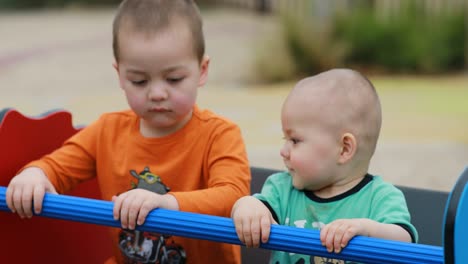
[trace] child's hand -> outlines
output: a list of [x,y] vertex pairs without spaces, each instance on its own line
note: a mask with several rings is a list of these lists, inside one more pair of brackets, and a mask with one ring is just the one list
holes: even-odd
[[9,208],[12,212],[16,212],[21,218],[31,218],[33,214],[31,209],[34,203],[34,212],[37,214],[41,213],[44,196],[46,192],[57,193],[54,187],[41,168],[31,167],[25,169],[11,180],[8,186],[6,194],[6,201]]
[[270,227],[272,223],[276,223],[267,207],[259,200],[251,196],[245,196],[238,200],[234,205],[231,213],[239,240],[248,247],[258,247],[260,243],[260,235],[262,243],[266,243],[268,240],[270,232]]
[[328,252],[340,253],[343,248],[347,246],[348,243],[354,236],[359,235],[370,236],[366,226],[368,219],[340,219],[334,221],[329,224],[325,225],[322,229],[320,233],[320,239],[322,243],[327,249]]
[[120,219],[122,227],[121,228],[135,230],[136,224],[141,225],[144,223],[147,216],[150,211],[156,208],[162,208],[178,210],[178,204],[174,196],[167,194],[163,195],[143,189],[134,189],[117,196],[112,197],[112,201],[115,203],[113,211],[114,219],[116,220]]

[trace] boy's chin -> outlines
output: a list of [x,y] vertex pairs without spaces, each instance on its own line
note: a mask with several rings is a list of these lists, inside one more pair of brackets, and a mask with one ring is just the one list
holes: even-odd
[[295,189],[303,191],[301,190],[304,190],[304,184],[301,182],[294,179],[293,178],[292,184]]
[[316,187],[316,186],[310,183],[304,182],[293,178],[292,183],[293,187],[298,190],[303,191],[312,191],[316,190],[313,188]]

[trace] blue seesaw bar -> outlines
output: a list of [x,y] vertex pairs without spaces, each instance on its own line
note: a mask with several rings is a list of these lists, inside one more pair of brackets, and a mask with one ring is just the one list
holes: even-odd
[[[401,242],[358,236],[351,240],[348,246],[340,254],[330,253],[320,244],[319,231],[278,225],[273,225],[269,241],[259,247],[266,249],[320,256],[369,263],[389,264],[408,263],[444,263],[444,253],[442,247]],[[219,242],[241,245],[236,233],[232,220],[228,218],[162,209],[156,209],[149,213],[145,223],[137,228],[138,230]],[[43,203],[43,211],[39,216],[101,225],[113,227],[120,227],[120,222],[113,219],[113,202],[64,195],[46,194]],[[0,187],[0,211],[10,211],[6,203],[6,187]]]

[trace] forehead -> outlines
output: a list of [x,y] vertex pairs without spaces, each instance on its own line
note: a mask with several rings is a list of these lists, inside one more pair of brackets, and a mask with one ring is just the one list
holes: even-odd
[[290,112],[295,115],[302,113],[313,113],[318,111],[322,112],[325,111],[331,100],[331,96],[329,92],[321,87],[317,86],[313,86],[297,85],[290,93],[286,99],[283,105],[283,111]]
[[121,61],[146,61],[155,62],[159,61],[188,60],[197,59],[192,44],[192,39],[189,30],[185,27],[176,24],[154,32],[148,32],[136,30],[131,27],[127,27],[121,30],[118,38],[119,44],[119,55]]
[[169,36],[175,38],[180,38],[188,44],[193,44],[193,40],[190,29],[185,20],[179,19],[172,19],[163,25],[156,27],[142,27],[135,24],[136,23],[129,19],[124,19],[121,23],[118,34],[117,35],[119,43],[124,41],[130,39],[131,36],[138,35],[143,35],[148,38],[159,37],[165,37]]
[[303,127],[321,120],[323,115],[319,109],[320,107],[311,101],[300,97],[291,97],[287,99],[282,108],[281,115],[282,124],[284,129],[296,129],[299,127]]
[[303,129],[312,127],[315,129],[325,129],[327,130],[335,126],[338,119],[339,111],[338,107],[336,105],[335,95],[330,94],[330,89],[322,87],[296,86],[291,92],[283,105],[281,116],[283,129]]

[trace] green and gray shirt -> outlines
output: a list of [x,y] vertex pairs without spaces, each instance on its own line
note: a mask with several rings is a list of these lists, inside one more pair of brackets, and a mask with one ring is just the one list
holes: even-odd
[[[381,223],[396,224],[408,231],[415,243],[418,239],[417,231],[410,221],[410,216],[403,193],[393,185],[383,181],[381,177],[367,174],[362,181],[350,190],[337,196],[325,199],[318,197],[311,191],[301,191],[293,188],[291,177],[287,171],[271,175],[266,181],[260,194],[253,195],[263,202],[270,210],[276,221],[281,225],[320,230],[322,226],[338,219],[363,218],[371,219]],[[352,263],[342,261],[278,251],[274,251],[270,263],[276,264],[297,263]]]

